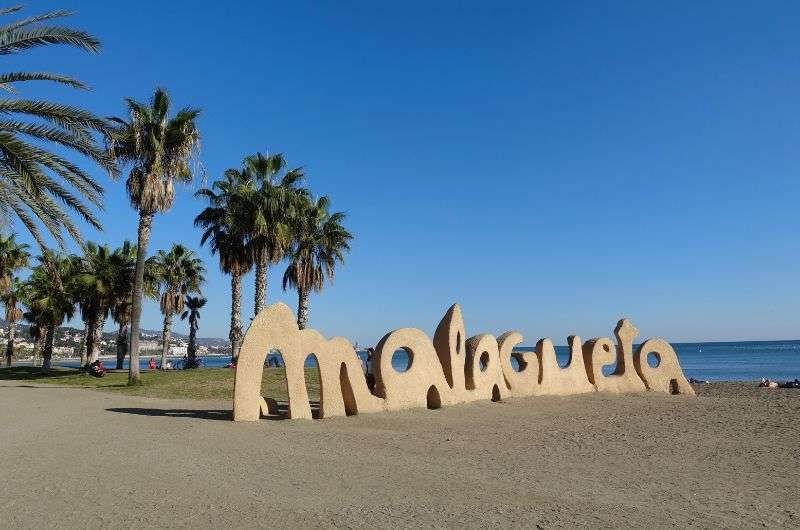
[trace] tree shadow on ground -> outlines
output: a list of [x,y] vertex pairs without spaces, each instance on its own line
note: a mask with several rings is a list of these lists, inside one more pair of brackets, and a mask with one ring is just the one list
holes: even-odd
[[0,380],[26,380],[49,379],[58,379],[82,373],[78,370],[72,369],[51,368],[50,372],[43,373],[41,367],[19,366],[13,366],[0,368]]
[[212,410],[190,409],[167,409],[151,408],[129,407],[115,407],[106,409],[107,411],[121,413],[148,416],[153,416],[215,420],[223,420],[230,421],[232,417],[230,410]]

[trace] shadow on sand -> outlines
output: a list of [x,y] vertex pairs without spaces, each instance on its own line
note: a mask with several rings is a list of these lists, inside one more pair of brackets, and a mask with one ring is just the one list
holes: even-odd
[[190,409],[168,409],[150,408],[128,407],[107,408],[106,411],[121,413],[148,416],[155,416],[212,420],[222,420],[231,421],[231,410],[212,410]]
[[[210,420],[219,420],[232,421],[232,410],[175,409],[146,408],[136,407],[113,407],[105,410],[112,412],[138,415],[183,418],[188,418]],[[267,415],[263,415],[261,419],[270,420],[283,420],[288,419],[288,402],[277,402],[277,409],[274,413]],[[311,401],[312,417],[316,419],[319,418],[319,409],[320,405],[318,401]]]

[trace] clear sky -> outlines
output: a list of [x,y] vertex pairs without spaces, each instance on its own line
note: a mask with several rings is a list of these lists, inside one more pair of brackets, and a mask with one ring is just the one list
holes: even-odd
[[[450,303],[461,302],[469,334],[519,329],[530,344],[543,335],[563,344],[567,334],[608,335],[619,317],[630,316],[645,335],[678,340],[800,339],[798,221],[800,182],[800,5],[796,2],[373,2],[251,2],[141,1],[121,7],[115,1],[30,1],[25,14],[57,8],[77,10],[70,23],[95,33],[104,45],[99,57],[72,50],[40,50],[5,59],[6,69],[52,70],[77,76],[94,87],[88,94],[42,84],[21,94],[84,105],[102,115],[122,114],[122,97],[147,98],[157,84],[168,89],[176,106],[201,106],[202,163],[209,180],[256,150],[284,153],[291,166],[304,165],[313,191],[332,196],[334,209],[346,211],[354,248],[330,287],[311,299],[311,326],[370,345],[391,329],[413,325],[431,333]],[[227,336],[230,302],[228,278],[222,275],[191,222],[204,203],[192,197],[197,185],[181,189],[172,211],[155,219],[151,252],[177,241],[199,250],[209,269],[200,336]],[[107,187],[104,232],[85,231],[87,239],[117,244],[136,235],[136,216],[125,196],[123,181],[115,183],[93,168]],[[267,300],[296,304],[295,293],[280,291],[281,265],[271,270]],[[146,304],[142,326],[160,330],[158,307]],[[252,315],[252,274],[244,288],[244,322]]]

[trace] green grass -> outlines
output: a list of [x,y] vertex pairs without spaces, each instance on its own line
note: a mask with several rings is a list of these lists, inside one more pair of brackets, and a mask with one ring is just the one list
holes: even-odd
[[[141,385],[128,385],[128,373],[108,373],[102,378],[96,378],[73,369],[54,368],[47,374],[42,374],[40,368],[24,367],[0,368],[0,380],[51,384],[74,387],[78,387],[129,395],[163,398],[198,399],[232,399],[235,370],[222,368],[171,371],[141,372]],[[280,400],[286,400],[285,373],[283,368],[264,368],[262,384],[262,395]],[[310,400],[318,400],[320,388],[318,370],[314,368],[306,368],[305,375]]]

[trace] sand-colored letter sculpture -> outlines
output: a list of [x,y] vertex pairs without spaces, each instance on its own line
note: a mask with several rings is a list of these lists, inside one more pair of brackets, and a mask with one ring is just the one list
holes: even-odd
[[[276,400],[260,394],[265,359],[270,351],[280,351],[285,367],[289,417],[311,419],[312,413],[305,381],[305,362],[309,355],[316,355],[320,378],[319,418],[415,408],[433,408],[479,400],[499,401],[504,398],[544,395],[566,395],[599,391],[617,393],[652,391],[677,394],[695,394],[681,370],[675,350],[663,339],[647,339],[634,351],[638,329],[625,318],[615,328],[616,344],[608,338],[594,338],[583,344],[578,336],[569,337],[570,360],[565,367],[559,366],[552,340],[542,338],[531,352],[513,350],[524,340],[520,333],[511,331],[496,337],[488,333],[467,338],[460,307],[455,304],[448,310],[431,339],[419,329],[405,328],[388,333],[377,345],[373,356],[375,383],[372,393],[368,387],[362,363],[351,343],[340,337],[327,339],[313,329],[298,330],[293,312],[284,304],[276,303],[261,311],[249,327],[241,348],[236,369],[233,414],[234,421],[256,421],[264,415],[277,413]],[[392,366],[392,355],[401,348],[408,354],[410,366],[402,373]],[[656,359],[655,367],[647,361],[650,354]],[[603,367],[614,366],[613,372],[605,374]]]

